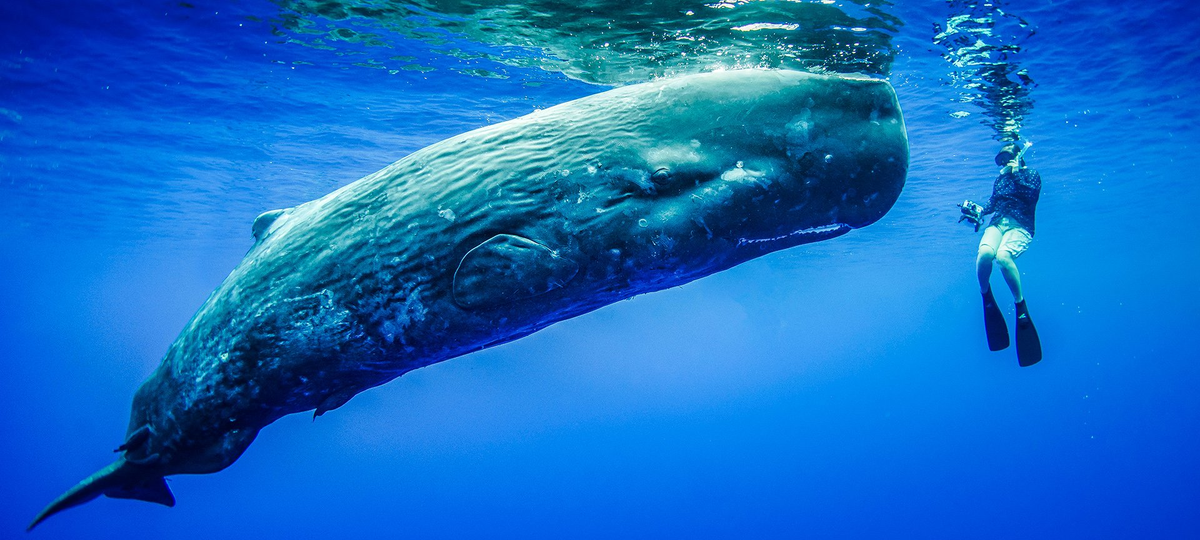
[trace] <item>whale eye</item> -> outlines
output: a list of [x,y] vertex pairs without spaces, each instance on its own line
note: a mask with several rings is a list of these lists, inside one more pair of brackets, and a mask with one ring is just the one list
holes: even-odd
[[661,167],[654,171],[651,176],[651,180],[658,185],[664,185],[670,181],[670,170],[665,167]]

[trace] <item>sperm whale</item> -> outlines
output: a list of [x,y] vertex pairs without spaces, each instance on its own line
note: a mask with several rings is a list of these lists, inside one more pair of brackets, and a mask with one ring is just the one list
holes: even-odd
[[307,411],[319,416],[342,405],[358,393],[418,368],[517,339],[554,323],[636,295],[677,286],[777,250],[837,237],[877,221],[895,204],[905,182],[910,154],[903,119],[893,88],[884,80],[772,70],[739,70],[678,77],[614,89],[450,138],[421,150],[317,200],[261,214],[252,225],[254,243],[244,259],[202,305],[134,396],[129,426],[117,460],[67,491],[36,516],[30,529],[53,514],[104,495],[174,505],[165,476],[219,472],[239,458],[261,429],[284,415]]

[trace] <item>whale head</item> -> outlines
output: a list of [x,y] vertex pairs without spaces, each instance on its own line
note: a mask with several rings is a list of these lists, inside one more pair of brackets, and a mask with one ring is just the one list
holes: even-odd
[[610,186],[625,188],[614,197],[635,219],[624,228],[635,245],[674,244],[674,249],[649,250],[656,261],[674,254],[701,260],[668,262],[689,267],[705,266],[705,261],[737,263],[763,253],[836,236],[879,220],[893,205],[903,188],[908,164],[908,149],[901,112],[887,81],[855,77],[809,75],[793,72],[753,70],[707,74],[663,83],[662,94],[672,97],[662,103],[661,121],[652,120],[639,141],[631,141],[614,163],[622,164],[599,174],[611,176]]
[[[512,306],[536,326],[551,303],[571,312],[585,311],[600,303],[690,281],[776,250],[835,237],[878,221],[897,201],[905,181],[909,158],[904,122],[893,89],[885,80],[768,70],[741,70],[688,76],[622,88],[546,110],[517,121],[527,133],[540,126],[555,143],[553,159],[519,159],[523,168],[511,173],[504,161],[510,156],[537,155],[540,146],[522,147],[520,141],[504,141],[505,154],[483,161],[508,176],[478,190],[473,203],[460,189],[437,201],[480,226],[480,234],[463,244],[464,256],[455,283],[455,297],[465,308]],[[553,211],[521,209],[548,191],[555,200]],[[523,293],[551,293],[525,308],[513,300]],[[514,176],[530,178],[521,192],[505,181]],[[519,225],[494,218],[527,212]],[[483,132],[460,146],[482,146]],[[486,184],[490,168],[471,174]],[[505,313],[488,319],[487,324],[514,318]],[[509,260],[505,253],[520,253],[525,260]],[[531,256],[539,247],[550,256]]]

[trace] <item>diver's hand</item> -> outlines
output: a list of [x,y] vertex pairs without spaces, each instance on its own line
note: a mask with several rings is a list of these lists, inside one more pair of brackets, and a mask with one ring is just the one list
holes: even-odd
[[966,215],[964,215],[959,218],[958,222],[960,223],[965,220],[974,225],[974,232],[978,232],[981,222],[978,218]]
[[1011,171],[1017,171],[1020,167],[1020,163],[1021,159],[1026,152],[1034,144],[1030,141],[1025,141],[1024,145],[1021,151],[1009,162],[1007,167]]

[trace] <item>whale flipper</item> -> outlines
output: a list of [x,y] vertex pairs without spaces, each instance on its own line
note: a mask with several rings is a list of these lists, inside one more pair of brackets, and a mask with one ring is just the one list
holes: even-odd
[[344,389],[333,393],[326,397],[314,410],[313,419],[320,416],[329,411],[339,408],[349,401],[357,393],[352,390]]
[[115,449],[114,452],[122,452],[135,451],[144,445],[153,433],[153,429],[148,423],[141,426],[128,436],[125,442]]
[[458,266],[453,279],[453,296],[456,304],[466,309],[479,309],[501,306],[515,301],[534,297],[559,288],[572,279],[578,271],[577,264],[544,245],[524,237],[507,234],[498,234],[468,251]]

